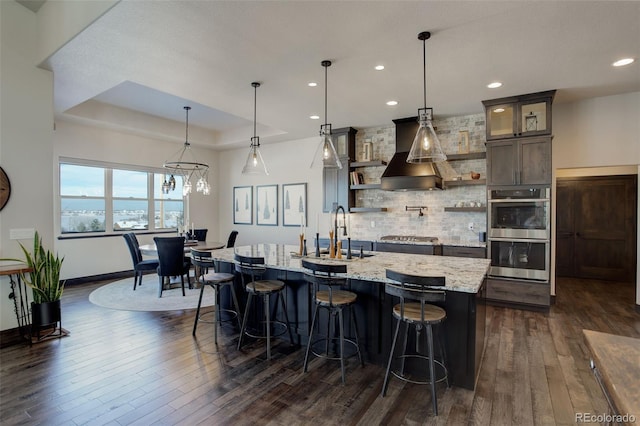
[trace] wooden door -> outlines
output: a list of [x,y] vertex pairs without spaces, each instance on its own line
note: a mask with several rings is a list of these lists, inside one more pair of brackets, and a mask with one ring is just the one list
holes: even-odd
[[556,267],[558,276],[597,279],[629,282],[635,280],[636,258],[637,175],[558,179],[557,193]]

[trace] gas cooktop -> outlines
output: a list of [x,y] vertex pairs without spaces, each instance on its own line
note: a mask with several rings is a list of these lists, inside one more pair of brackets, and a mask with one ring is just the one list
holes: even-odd
[[399,235],[387,235],[380,238],[381,241],[397,241],[420,242],[425,242],[438,243],[438,237],[421,236]]

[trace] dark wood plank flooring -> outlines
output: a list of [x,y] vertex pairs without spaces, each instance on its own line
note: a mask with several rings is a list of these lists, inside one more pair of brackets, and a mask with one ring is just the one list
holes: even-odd
[[236,351],[237,335],[229,329],[221,334],[216,352],[210,325],[200,324],[197,339],[191,337],[194,311],[156,312],[132,312],[111,310],[92,305],[87,299],[91,291],[105,282],[68,287],[63,298],[63,326],[72,333],[67,337],[33,345],[16,345],[0,349],[0,423],[4,425],[127,425],[176,424],[293,425],[302,424],[405,425],[422,424],[535,425],[574,424],[577,412],[606,413],[606,403],[588,367],[588,352],[580,332],[583,328],[640,338],[640,314],[634,311],[634,286],[626,284],[563,279],[558,282],[557,302],[548,313],[493,307],[487,309],[487,338],[484,358],[476,391],[439,387],[439,416],[433,418],[428,388],[391,380],[386,398],[379,397],[384,371],[380,365],[359,366],[354,358],[347,366],[347,385],[341,385],[339,364],[314,359],[307,374],[301,373],[304,351],[279,340],[270,363],[264,360],[264,342],[251,343],[240,351]]

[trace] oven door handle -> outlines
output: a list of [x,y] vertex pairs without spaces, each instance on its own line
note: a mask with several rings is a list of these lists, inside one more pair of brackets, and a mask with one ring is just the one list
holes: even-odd
[[492,238],[488,238],[490,243],[491,241],[502,242],[512,242],[535,243],[549,243],[550,241],[549,239],[545,238],[536,239],[534,238],[522,238],[500,237],[490,237]]
[[501,199],[497,198],[499,199],[489,199],[488,202],[491,203],[506,203],[537,202],[549,202],[549,199],[547,198],[542,199],[538,198],[530,199],[523,199],[525,198],[519,199]]

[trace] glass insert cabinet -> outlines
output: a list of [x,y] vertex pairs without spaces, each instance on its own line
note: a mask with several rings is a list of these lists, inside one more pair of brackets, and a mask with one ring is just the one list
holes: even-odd
[[551,106],[556,90],[541,92],[521,96],[483,101],[486,111],[486,136],[487,140],[492,140],[528,136],[544,135],[551,134]]

